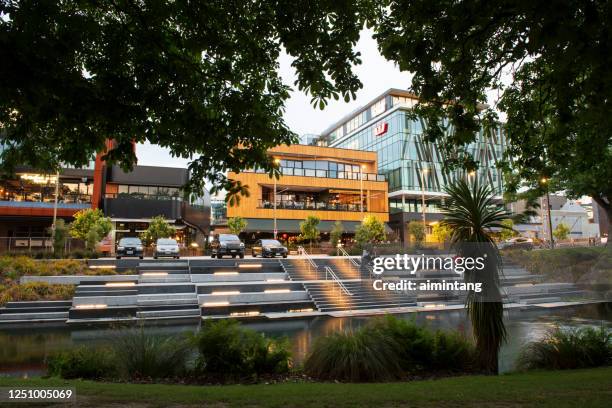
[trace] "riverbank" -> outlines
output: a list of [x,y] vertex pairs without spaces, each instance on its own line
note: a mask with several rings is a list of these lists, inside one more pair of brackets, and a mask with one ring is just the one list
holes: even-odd
[[401,383],[354,384],[318,383],[295,383],[223,386],[196,386],[145,384],[118,384],[87,381],[33,378],[28,379],[0,378],[0,387],[75,387],[79,407],[119,404],[140,407],[193,406],[240,407],[244,406],[257,407],[375,407],[396,406],[402,404],[414,407],[451,407],[468,406],[491,407],[525,406],[550,407],[608,407],[612,385],[612,366],[598,369],[517,373],[492,377],[470,376]]

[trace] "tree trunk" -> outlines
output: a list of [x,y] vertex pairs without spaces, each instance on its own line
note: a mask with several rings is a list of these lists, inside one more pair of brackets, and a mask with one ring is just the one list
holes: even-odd
[[[608,232],[607,246],[612,249],[612,240],[610,236],[612,232],[612,199],[608,197],[599,197],[593,196],[593,200],[604,210],[607,216]],[[600,221],[601,223],[601,218]]]

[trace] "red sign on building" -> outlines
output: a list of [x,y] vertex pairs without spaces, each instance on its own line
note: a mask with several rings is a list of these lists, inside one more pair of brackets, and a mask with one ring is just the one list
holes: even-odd
[[386,133],[388,129],[388,124],[385,122],[381,122],[376,126],[374,130],[375,136],[380,136]]

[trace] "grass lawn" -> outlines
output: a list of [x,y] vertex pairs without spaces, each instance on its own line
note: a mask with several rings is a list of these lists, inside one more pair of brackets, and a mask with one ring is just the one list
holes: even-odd
[[[516,406],[561,407],[609,407],[612,399],[612,367],[584,370],[538,372],[505,375],[496,377],[470,376],[404,383],[359,384],[309,383],[292,383],[265,385],[199,386],[119,384],[34,378],[30,379],[0,378],[0,386],[43,387],[56,387],[67,386],[76,387],[78,406],[156,407],[179,406],[248,407],[392,407],[400,406],[421,407],[512,407]],[[25,405],[21,403],[13,406]]]

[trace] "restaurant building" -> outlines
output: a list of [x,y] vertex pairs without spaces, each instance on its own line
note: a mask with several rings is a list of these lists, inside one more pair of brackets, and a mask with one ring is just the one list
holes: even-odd
[[366,215],[373,215],[383,222],[388,222],[387,183],[382,175],[378,174],[377,154],[373,152],[306,145],[282,145],[269,150],[270,157],[279,164],[282,175],[277,180],[262,170],[245,171],[240,173],[229,173],[228,177],[249,186],[249,197],[241,197],[239,205],[227,207],[227,218],[239,216],[246,219],[248,225],[243,237],[248,241],[273,236],[276,222],[277,236],[283,240],[300,234],[300,222],[310,215],[315,215],[321,220],[319,227],[324,239],[331,230],[336,219],[340,221],[346,234],[351,235]]
[[136,236],[147,228],[151,218],[162,215],[177,229],[177,238],[184,246],[194,242],[204,242],[209,233],[210,223],[210,201],[207,193],[201,197],[185,197],[180,189],[188,180],[188,169],[151,166],[135,166],[131,172],[124,172],[120,167],[105,163],[100,153],[89,165],[82,168],[63,168],[59,174],[47,174],[28,168],[17,168],[14,177],[0,179],[0,251],[17,249],[42,250],[51,246],[49,229],[53,221],[54,207],[58,218],[71,222],[76,212],[89,208],[99,208],[112,220],[113,229],[108,239],[111,245],[123,236]]

